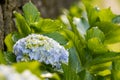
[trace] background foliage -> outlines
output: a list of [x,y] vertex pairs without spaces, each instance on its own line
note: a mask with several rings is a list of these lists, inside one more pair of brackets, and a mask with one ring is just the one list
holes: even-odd
[[[74,5],[68,10],[64,10],[64,12],[59,18],[55,20],[42,18],[40,15],[39,11],[37,9],[31,2],[27,3],[23,6],[23,14],[17,13],[19,12],[14,11],[16,27],[17,27],[18,32],[14,32],[10,34],[6,37],[4,41],[7,47],[7,51],[1,51],[0,54],[0,63],[3,64],[7,64],[15,66],[19,72],[24,71],[22,70],[28,69],[32,72],[37,75],[41,74],[46,71],[51,73],[55,76],[52,77],[56,80],[118,80],[120,79],[119,75],[118,77],[120,71],[119,67],[120,63],[119,58],[120,60],[120,35],[119,37],[120,31],[120,27],[119,23],[120,23],[119,17],[120,16],[113,13],[110,8],[104,9],[100,9],[97,7],[92,6],[89,1],[84,1]],[[55,72],[52,68],[47,65],[41,63],[35,62],[28,62],[16,63],[16,57],[13,53],[13,46],[16,42],[18,40],[24,37],[32,33],[33,33],[45,35],[54,39],[66,48],[69,52],[69,61],[68,65],[62,63],[63,73]],[[32,65],[32,67],[28,66]]]

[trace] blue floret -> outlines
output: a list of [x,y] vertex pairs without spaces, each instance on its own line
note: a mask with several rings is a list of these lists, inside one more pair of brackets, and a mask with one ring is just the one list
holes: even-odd
[[51,38],[49,38],[49,37],[38,34],[32,34],[30,35],[25,38],[23,38],[17,41],[13,48],[14,50],[15,56],[16,54],[16,59],[18,62],[23,61],[38,60],[40,62],[44,62],[46,64],[51,64],[53,68],[54,67],[56,69],[61,69],[61,63],[69,64],[68,63],[68,57],[69,55],[67,50],[57,42]]

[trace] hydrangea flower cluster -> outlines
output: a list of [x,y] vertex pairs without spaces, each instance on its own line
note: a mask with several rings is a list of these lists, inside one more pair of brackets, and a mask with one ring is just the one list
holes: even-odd
[[13,68],[14,67],[4,65],[0,65],[0,80],[42,80],[40,79],[35,75],[34,75],[28,70],[23,71],[25,72],[19,73]]
[[67,50],[57,42],[51,38],[49,38],[49,37],[38,34],[32,34],[28,36],[17,41],[13,48],[14,48],[14,52],[17,58],[15,59],[19,62],[20,61],[38,60],[39,62],[43,62],[43,63],[52,65],[52,67],[55,67],[53,68],[58,70],[61,69],[61,63],[63,63],[67,64],[68,62],[68,57],[69,55]]

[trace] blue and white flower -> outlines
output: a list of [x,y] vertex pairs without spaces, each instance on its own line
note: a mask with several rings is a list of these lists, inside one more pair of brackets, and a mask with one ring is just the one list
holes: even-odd
[[51,38],[49,38],[49,37],[38,34],[32,34],[28,36],[17,41],[13,48],[14,50],[14,52],[17,58],[16,59],[19,63],[19,61],[23,61],[38,60],[40,62],[44,62],[46,64],[51,64],[53,68],[54,67],[56,69],[61,69],[61,63],[63,63],[67,64],[68,62],[68,57],[69,55],[67,50],[57,42]]

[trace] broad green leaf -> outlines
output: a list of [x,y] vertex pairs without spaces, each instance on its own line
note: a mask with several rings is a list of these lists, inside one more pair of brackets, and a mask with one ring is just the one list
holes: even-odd
[[116,30],[120,28],[119,26],[110,22],[106,22],[102,21],[104,22],[97,22],[96,25],[105,35],[110,34],[110,32],[114,32]]
[[77,53],[75,49],[76,48],[72,48],[70,49],[69,50],[69,64],[67,65],[64,64],[62,65],[64,73],[63,76],[64,74],[65,80],[83,80],[81,79],[80,79],[78,75],[76,74],[81,71],[82,67],[81,68],[81,64],[78,58],[79,58],[77,55]]
[[106,9],[100,10],[98,14],[100,21],[112,22],[112,20],[115,16],[115,13],[114,15],[109,7],[108,9]]
[[109,51],[120,52],[119,48],[120,46],[119,44],[120,40],[120,26],[119,25],[108,22],[100,22],[98,23],[97,24],[97,25],[99,28],[100,29],[104,32],[105,36],[104,44],[106,45],[109,50]]
[[115,30],[114,31],[109,33],[109,34],[106,35],[105,43],[108,44],[106,43],[111,44],[112,43],[116,43],[120,42],[120,25],[119,28]]
[[92,38],[97,38],[102,41],[104,41],[105,37],[104,33],[97,27],[92,27],[91,29],[87,31],[86,39],[88,40]]
[[63,30],[62,29],[60,33],[64,36],[69,40],[72,40],[72,42],[76,49],[80,60],[82,65],[84,65],[85,61],[86,63],[85,52],[83,48],[85,48],[86,44],[85,46],[85,40],[82,38],[78,38],[78,36],[71,31],[66,29]]
[[105,63],[94,65],[89,68],[90,73],[93,74],[100,75],[101,76],[105,76],[110,74],[110,71],[109,71],[111,67],[112,63],[113,62],[108,62],[106,63]]
[[120,70],[112,70],[112,75],[111,80],[120,80]]
[[[109,45],[110,43],[110,45],[113,44],[113,45],[120,42],[120,38],[119,34],[114,35],[113,37],[112,33],[110,38],[110,34],[108,38],[107,36],[104,43]],[[113,34],[114,34],[114,33],[113,32]]]
[[98,73],[97,75],[104,76],[110,75],[111,74],[111,70],[109,69],[105,69],[107,70],[104,70]]
[[20,35],[19,33],[15,32],[14,32],[12,36],[12,39],[15,44],[20,38],[24,37],[24,35]]
[[13,47],[14,43],[12,39],[12,34],[13,33],[9,34],[6,36],[4,41],[7,48],[7,51],[11,51],[12,52],[13,51]]
[[93,53],[99,54],[97,53],[103,53],[108,51],[107,48],[103,43],[103,42],[105,38],[105,36],[103,32],[97,27],[92,27],[91,29],[87,31],[87,33],[86,38],[88,42],[87,43],[88,48],[93,51]]
[[84,18],[80,17],[82,18],[73,18],[73,22],[76,26],[76,28],[81,36],[84,38],[86,34],[87,29],[88,31],[89,26],[88,21]]
[[45,35],[51,38],[52,38],[58,42],[62,45],[66,45],[67,43],[67,39],[62,35],[58,32],[52,32],[54,33],[44,34]]
[[4,52],[4,56],[7,63],[10,64],[15,63],[16,62],[16,58],[15,54],[14,54],[10,52]]
[[95,54],[104,53],[108,51],[107,47],[101,42],[102,41],[98,39],[100,38],[95,38],[97,37],[89,39],[87,44],[89,49],[93,51]]
[[31,61],[33,62],[21,62],[13,64],[14,67],[15,65],[16,70],[21,73],[22,72],[27,69],[28,69],[33,73],[39,76],[40,76],[40,72],[39,67],[40,67],[40,63],[36,61]]
[[93,80],[93,79],[92,75],[88,72],[90,71],[84,70],[78,73],[78,74],[81,80]]
[[28,24],[33,23],[39,20],[40,16],[40,14],[36,7],[32,4],[34,3],[29,2],[27,3],[23,6],[23,8],[24,16]]
[[94,27],[96,22],[106,21],[107,22],[112,22],[112,20],[116,15],[112,13],[112,12],[110,8],[106,9],[99,10],[98,8],[91,5],[88,1],[84,1],[84,2],[86,9],[88,17],[89,23],[91,26],[92,27]]
[[112,66],[113,70],[120,70],[120,60],[115,60],[117,61],[113,61]]
[[70,15],[67,16],[68,22],[67,26],[69,26],[73,32],[77,35],[78,35],[79,38],[85,38],[86,31],[89,27],[89,25],[87,19],[83,17],[79,18],[75,17],[71,17]]
[[113,61],[112,68],[112,72],[111,70],[112,74],[112,80],[119,80],[120,78],[120,60],[116,60],[118,61]]
[[70,39],[64,47],[67,49],[70,49],[73,45],[72,39],[71,41]]
[[116,15],[112,20],[113,23],[119,24],[120,22],[120,15]]
[[16,25],[19,32],[19,33],[24,35],[25,36],[31,33],[31,30],[25,19],[20,13],[14,12],[15,17],[16,21]]
[[78,36],[73,32],[69,30],[65,29],[63,30],[61,30],[60,33],[62,35],[69,40],[72,40],[74,44],[77,44],[77,42],[80,42],[79,46],[82,45],[80,46],[85,47],[85,40],[81,37]]
[[111,75],[103,76],[101,76],[97,75],[99,76],[94,76],[94,79],[92,80],[111,80]]
[[108,44],[106,45],[109,50],[109,51],[114,52],[120,52],[120,42],[116,42],[118,43]]
[[48,33],[57,31],[65,27],[63,24],[63,22],[62,24],[59,20],[45,19],[40,19],[42,20],[38,20],[40,21],[33,24],[31,24],[31,28],[37,33]]
[[104,54],[100,54],[96,56],[98,57],[95,57],[92,61],[88,62],[89,64],[87,65],[95,65],[107,62],[111,61],[118,60],[120,59],[120,53],[112,52],[107,52]]
[[64,64],[62,64],[63,69],[64,73],[63,72],[64,78],[64,80],[82,80],[84,79],[80,79],[80,78],[75,71],[68,66]]
[[4,51],[3,53],[1,49],[0,51],[0,64],[6,64],[6,61],[4,55]]
[[86,8],[87,15],[90,26],[91,27],[95,27],[95,23],[99,21],[98,15],[99,11],[99,9],[97,8],[92,6],[89,2],[85,1],[83,1]]
[[[109,33],[106,34],[106,41],[105,41],[106,43],[115,43],[120,41],[120,26],[115,25],[115,26],[112,26],[115,27],[116,29],[113,28],[113,29],[111,29],[111,31]],[[114,30],[113,29],[114,29]]]
[[104,32],[105,36],[105,42],[104,43],[108,44],[115,43],[120,41],[120,35],[119,37],[120,33],[120,26],[119,25],[108,22],[100,22],[96,24],[98,26],[100,30]]
[[74,47],[73,47],[69,49],[69,67],[71,67],[71,69],[72,69],[77,73],[81,71],[82,71],[81,61],[80,60],[78,54],[75,49]]

